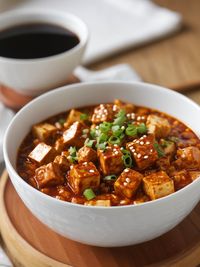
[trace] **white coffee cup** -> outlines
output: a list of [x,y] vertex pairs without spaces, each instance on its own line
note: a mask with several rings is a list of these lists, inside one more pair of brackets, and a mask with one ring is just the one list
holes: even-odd
[[48,23],[57,25],[65,28],[71,31],[77,35],[79,39],[79,43],[73,48],[63,53],[43,58],[31,59],[17,59],[2,57],[0,57],[0,84],[11,88],[24,95],[35,96],[40,94],[48,90],[64,85],[68,77],[76,67],[80,64],[86,47],[88,36],[88,31],[86,25],[82,20],[71,14],[64,12],[49,10],[37,10],[25,11],[17,11],[1,15],[0,20],[0,31],[13,26],[32,23]]

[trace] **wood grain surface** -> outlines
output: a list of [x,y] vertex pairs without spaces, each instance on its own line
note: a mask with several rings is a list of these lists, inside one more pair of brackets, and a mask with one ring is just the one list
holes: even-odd
[[114,248],[103,248],[84,245],[67,239],[57,234],[48,228],[36,219],[25,206],[19,198],[5,172],[0,180],[0,213],[1,215],[0,226],[5,245],[14,262],[16,267],[68,267],[72,266],[85,267],[140,267],[146,266],[151,267],[196,267],[200,260],[200,203],[184,221],[171,231],[160,237],[148,242],[134,246]]
[[140,74],[144,81],[161,85],[171,88],[178,88],[183,86],[193,84],[191,85],[197,84],[196,89],[200,83],[200,14],[200,1],[198,0],[154,0],[155,3],[181,13],[183,18],[183,26],[180,32],[171,36],[136,49],[132,49],[117,55],[89,67],[96,69],[100,69],[120,63],[128,63]]

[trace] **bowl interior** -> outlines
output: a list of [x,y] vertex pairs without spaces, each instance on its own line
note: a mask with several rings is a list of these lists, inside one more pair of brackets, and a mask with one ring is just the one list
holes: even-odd
[[101,103],[111,102],[116,98],[139,105],[157,109],[177,118],[193,129],[196,134],[200,135],[200,127],[196,120],[200,115],[200,107],[196,104],[184,96],[180,94],[158,86],[142,83],[108,82],[102,82],[100,83],[92,83],[78,84],[69,86],[65,86],[47,93],[39,97],[32,101],[18,112],[10,124],[7,130],[4,141],[4,156],[7,163],[10,162],[13,167],[16,168],[16,159],[18,148],[26,135],[29,132],[32,125],[58,113],[74,108]]

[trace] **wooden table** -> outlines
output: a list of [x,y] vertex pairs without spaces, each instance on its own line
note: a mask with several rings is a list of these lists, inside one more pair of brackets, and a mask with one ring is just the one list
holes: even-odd
[[185,86],[191,88],[195,87],[195,90],[188,90],[184,93],[195,101],[200,104],[200,79],[200,14],[199,16],[200,8],[200,0],[155,0],[154,2],[160,5],[181,13],[183,17],[183,25],[182,29],[179,33],[159,41],[134,49],[113,56],[96,64],[91,65],[90,67],[95,70],[100,69],[121,63],[128,63],[140,74],[144,81],[161,85],[171,88],[177,88]]

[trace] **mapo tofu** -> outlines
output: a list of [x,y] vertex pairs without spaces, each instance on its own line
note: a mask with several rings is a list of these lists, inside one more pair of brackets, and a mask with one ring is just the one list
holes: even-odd
[[20,146],[17,159],[17,167],[19,175],[29,184],[44,193],[60,200],[88,206],[102,206],[106,207],[128,205],[135,205],[165,197],[181,189],[200,177],[200,140],[191,129],[176,119],[162,112],[148,108],[134,105],[117,99],[110,103],[102,103],[98,105],[74,109],[58,114],[34,125]]

